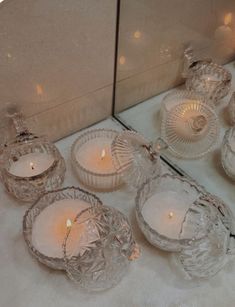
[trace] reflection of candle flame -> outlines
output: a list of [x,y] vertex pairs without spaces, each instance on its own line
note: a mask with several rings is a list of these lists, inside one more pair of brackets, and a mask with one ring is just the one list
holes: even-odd
[[38,96],[41,96],[43,93],[43,89],[41,85],[39,84],[37,84],[36,87],[36,91]]
[[119,61],[120,64],[123,65],[125,64],[126,60],[125,56],[120,56]]
[[134,38],[139,39],[141,36],[141,32],[137,30],[137,31],[134,32]]
[[174,216],[173,212],[170,212],[168,215],[168,216],[170,219],[173,218],[173,214]]
[[232,13],[227,13],[224,18],[224,25],[227,26],[231,24],[232,20]]
[[101,160],[103,160],[104,159],[106,154],[105,149],[103,149],[101,155]]
[[34,163],[32,162],[30,162],[30,166],[33,171],[34,169]]
[[67,219],[66,223],[66,227],[69,228],[72,226],[72,223],[70,219]]

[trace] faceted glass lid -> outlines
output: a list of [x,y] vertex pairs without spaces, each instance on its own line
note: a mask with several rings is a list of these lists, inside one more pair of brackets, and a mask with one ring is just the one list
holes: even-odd
[[[117,172],[122,174],[124,181],[129,185],[133,187],[138,188],[142,184],[149,178],[160,174],[161,168],[161,163],[159,157],[159,153],[153,148],[155,147],[139,134],[135,132],[131,131],[124,131],[117,136],[114,140],[112,144],[112,150],[113,162]],[[160,144],[156,145],[160,148]]]

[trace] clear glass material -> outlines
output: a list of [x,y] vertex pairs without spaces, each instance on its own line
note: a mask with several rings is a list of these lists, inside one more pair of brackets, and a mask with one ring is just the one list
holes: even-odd
[[121,174],[117,173],[114,167],[109,171],[100,172],[95,170],[88,169],[87,165],[85,165],[79,160],[78,154],[84,152],[84,147],[89,145],[89,143],[93,142],[87,155],[91,154],[103,141],[104,145],[104,148],[107,144],[107,154],[109,155],[108,159],[112,159],[111,154],[111,144],[114,139],[118,134],[118,132],[113,130],[105,129],[96,129],[88,131],[83,134],[76,140],[72,146],[71,153],[71,161],[74,169],[78,178],[84,185],[93,190],[101,191],[106,192],[114,190],[119,188],[123,182],[122,182],[121,178]]
[[[131,228],[127,218],[122,213],[115,209],[105,206],[93,206],[83,211],[77,216],[68,232],[63,246],[67,273],[70,278],[84,288],[88,290],[96,291],[105,290],[114,286],[118,283],[127,272],[130,261],[134,259],[136,254],[136,245],[133,237]],[[74,236],[79,237],[78,233],[80,228],[87,229],[83,236],[80,237],[80,250],[71,247]]]
[[208,101],[211,100],[214,104],[218,104],[220,100],[228,94],[231,86],[231,80],[232,78],[231,73],[221,66],[214,63],[210,63],[206,61],[197,61],[192,64],[188,70],[186,82],[186,89],[194,91],[206,97]]
[[230,99],[227,109],[228,116],[230,125],[235,125],[235,93],[234,91]]
[[187,279],[197,279],[210,278],[220,271],[231,257],[234,257],[235,252],[234,219],[231,212],[221,200],[213,196],[203,195],[191,206],[189,211],[187,214],[182,230],[181,236],[183,236],[188,227],[195,223],[198,227],[200,236],[197,238],[193,237],[189,244],[182,249],[180,253],[175,254],[176,261],[184,272]]
[[199,96],[191,92],[183,91],[176,91],[169,95],[167,95],[163,101],[161,121],[161,136],[168,145],[168,148],[172,154],[179,158],[190,159],[196,159],[201,157],[213,150],[217,142],[219,134],[219,125],[218,118],[214,110],[209,105],[205,104],[203,99]]
[[[180,195],[181,199],[186,205],[189,208],[198,198],[203,193],[203,189],[197,186],[196,183],[185,178],[169,174],[164,174],[159,180],[158,176],[149,180],[141,186],[137,193],[136,200],[136,214],[138,225],[148,241],[153,245],[161,249],[168,251],[179,251],[183,248],[188,245],[189,240],[180,238],[180,236],[174,239],[160,233],[155,229],[151,227],[145,219],[143,215],[143,209],[146,204],[147,200],[154,196],[155,196],[160,204],[162,200],[161,198],[166,194],[173,192],[175,193],[175,196]],[[174,203],[172,203],[172,210],[174,210]]]
[[[71,187],[49,192],[40,197],[36,203],[30,208],[26,212],[23,219],[23,232],[24,238],[30,252],[37,260],[51,268],[61,270],[66,270],[65,263],[63,257],[59,258],[50,257],[41,253],[38,249],[36,249],[33,243],[32,234],[33,226],[36,220],[39,215],[43,210],[56,202],[58,205],[60,200],[81,200],[86,202],[91,206],[102,206],[102,202],[94,195],[75,187]],[[61,251],[62,249],[62,243],[61,245]]]
[[232,127],[226,131],[223,141],[221,149],[221,160],[223,168],[226,174],[233,180],[235,180],[235,127]]
[[112,149],[113,161],[117,172],[123,176],[123,180],[130,186],[137,188],[144,183],[147,179],[161,174],[161,163],[159,154],[159,150],[165,145],[159,138],[154,145],[149,143],[139,134],[135,132],[131,131],[124,131],[117,136],[112,144]]
[[[8,192],[16,198],[22,201],[29,202],[33,202],[42,194],[60,187],[64,180],[66,168],[64,160],[56,146],[47,139],[47,137],[39,137],[29,132],[25,124],[21,114],[14,114],[12,117],[16,132],[16,137],[4,146],[1,156],[1,178]],[[17,163],[19,164],[21,159],[30,156],[30,157],[35,155],[37,157],[41,155],[42,156],[50,159],[51,163],[38,172],[31,171],[26,177],[25,172],[26,167],[30,169],[31,159],[25,159],[28,165],[22,165],[21,169],[16,175],[12,170]],[[36,171],[38,161],[36,157],[36,162],[35,171]],[[31,169],[35,169],[33,165]]]
[[[158,180],[154,179],[150,180],[139,189],[136,199],[136,214],[138,223],[140,228],[149,242],[155,246],[163,250],[176,252],[175,257],[177,265],[183,270],[187,278],[209,278],[218,272],[224,265],[228,259],[228,255],[234,254],[235,250],[234,229],[234,218],[228,207],[219,199],[205,192],[203,188],[199,187],[193,182],[181,177],[165,174],[159,184]],[[177,237],[173,238],[161,233],[149,225],[144,216],[143,212],[148,200],[154,196],[158,201],[154,203],[155,207],[164,202],[165,196],[173,192],[176,194],[172,199],[171,210],[176,212],[175,216],[180,224],[179,231]],[[178,200],[184,204],[184,208],[181,221],[177,216],[178,212],[174,208]],[[164,224],[164,221],[159,222]]]

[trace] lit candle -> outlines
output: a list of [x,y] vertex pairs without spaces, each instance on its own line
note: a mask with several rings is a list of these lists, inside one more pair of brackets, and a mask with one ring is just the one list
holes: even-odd
[[142,212],[143,217],[149,226],[160,234],[168,238],[173,239],[179,239],[182,226],[185,216],[190,204],[186,202],[184,197],[173,191],[164,192],[165,191],[158,193],[148,199],[144,205]]
[[231,40],[233,37],[233,32],[230,26],[232,21],[232,13],[227,13],[224,18],[224,24],[218,27],[215,32],[215,38],[218,40]]
[[[56,201],[52,204],[45,208],[38,216],[35,221],[33,225],[32,234],[32,242],[34,247],[42,254],[49,257],[58,258],[63,258],[63,253],[62,246],[66,235],[69,228],[73,227],[72,223],[75,217],[83,210],[91,206],[82,200],[66,199],[64,200]],[[85,227],[83,223],[82,224],[76,223],[76,230],[72,236],[69,241],[71,250],[79,251],[82,246],[87,244],[86,237],[85,235],[84,238],[83,243],[79,244],[79,242],[83,235],[85,230]],[[96,239],[96,234],[94,230],[94,236],[92,240]]]
[[44,153],[30,153],[20,157],[20,158],[12,163],[8,171],[13,175],[21,177],[32,177],[40,174],[47,170],[53,163],[54,161],[53,157],[51,155]]
[[90,141],[83,145],[82,149],[80,150],[76,153],[76,158],[79,163],[85,168],[89,171],[101,174],[113,173],[116,172],[112,161],[111,146],[112,140],[104,138],[99,138],[99,140],[93,139],[95,140],[90,140]]

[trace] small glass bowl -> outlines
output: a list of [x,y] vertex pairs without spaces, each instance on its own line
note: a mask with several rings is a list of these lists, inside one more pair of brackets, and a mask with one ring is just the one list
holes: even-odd
[[[213,150],[217,143],[219,132],[219,125],[218,118],[214,110],[209,105],[205,104],[202,98],[194,93],[182,91],[177,91],[164,100],[161,123],[161,136],[168,145],[168,148],[173,155],[179,158],[190,159],[196,159],[201,157]],[[172,106],[174,100],[178,103]],[[168,109],[166,109],[167,103],[169,101]],[[178,102],[182,99],[182,103]]]
[[[144,216],[143,211],[144,207],[149,199],[156,196],[157,202],[165,201],[160,199],[170,193],[174,193],[174,197],[180,196],[180,201],[185,203],[188,208],[202,195],[203,191],[201,188],[196,185],[197,184],[185,178],[169,174],[165,174],[160,177],[160,182],[158,176],[149,180],[141,186],[137,193],[135,202],[136,206],[136,214],[138,225],[148,241],[153,245],[163,250],[177,252],[189,244],[190,239],[181,239],[178,235],[178,238],[172,238],[160,233],[155,229],[149,225]],[[169,213],[174,211],[174,203],[173,203],[170,211],[169,209]]]
[[231,87],[231,80],[232,78],[231,73],[221,66],[214,63],[209,63],[205,61],[199,61],[194,63],[194,65],[189,68],[186,81],[186,89],[194,91],[202,95],[207,98],[207,101],[212,101],[215,105],[219,103],[220,100],[228,94]]
[[226,131],[222,144],[221,151],[221,162],[224,170],[227,175],[233,180],[235,180],[235,127],[232,127]]
[[102,202],[94,195],[81,189],[73,187],[69,187],[58,190],[49,192],[40,197],[26,212],[23,219],[23,233],[25,241],[30,252],[38,261],[53,269],[62,270],[66,270],[66,267],[63,256],[63,242],[66,232],[62,239],[61,246],[61,251],[62,257],[51,257],[46,255],[42,253],[34,246],[32,234],[34,225],[37,218],[43,210],[47,208],[56,202],[56,205],[60,204],[59,201],[68,200],[80,200],[86,203],[91,207],[98,206],[102,206]]
[[[39,137],[29,132],[25,132],[20,134],[11,142],[5,145],[1,157],[1,178],[6,188],[6,190],[16,198],[22,201],[31,202],[35,201],[39,196],[48,191],[50,191],[60,187],[64,180],[66,168],[65,166],[65,162],[59,151],[54,144],[49,141],[46,137]],[[28,176],[15,174],[12,172],[12,168],[16,162],[23,157],[32,154],[41,154],[44,156],[49,157],[52,163],[40,172],[34,175],[33,172]],[[30,164],[29,160],[28,164]]]
[[[130,262],[138,257],[138,249],[133,238],[131,227],[126,217],[119,211],[113,208],[105,206],[94,206],[86,209],[76,216],[68,232],[63,245],[64,257],[66,264],[66,270],[70,279],[86,290],[95,291],[99,291],[108,289],[116,285],[123,277],[127,272]],[[79,238],[79,230],[82,228],[87,230],[84,236],[80,236],[79,247],[71,248],[74,237]]]
[[[114,166],[112,162],[111,145],[114,139],[118,134],[118,132],[110,129],[94,129],[86,132],[77,138],[77,139],[72,146],[71,153],[71,157],[72,165],[74,169],[79,180],[87,187],[93,190],[105,192],[112,191],[119,188],[123,183],[121,178],[121,174],[117,173]],[[105,163],[105,159],[109,160],[108,163],[109,163],[108,170],[104,167],[103,171],[101,165],[99,170],[96,170],[97,166],[101,162],[103,151],[105,156],[104,155],[103,166],[106,162]],[[95,151],[96,152],[94,157],[89,159]]]

